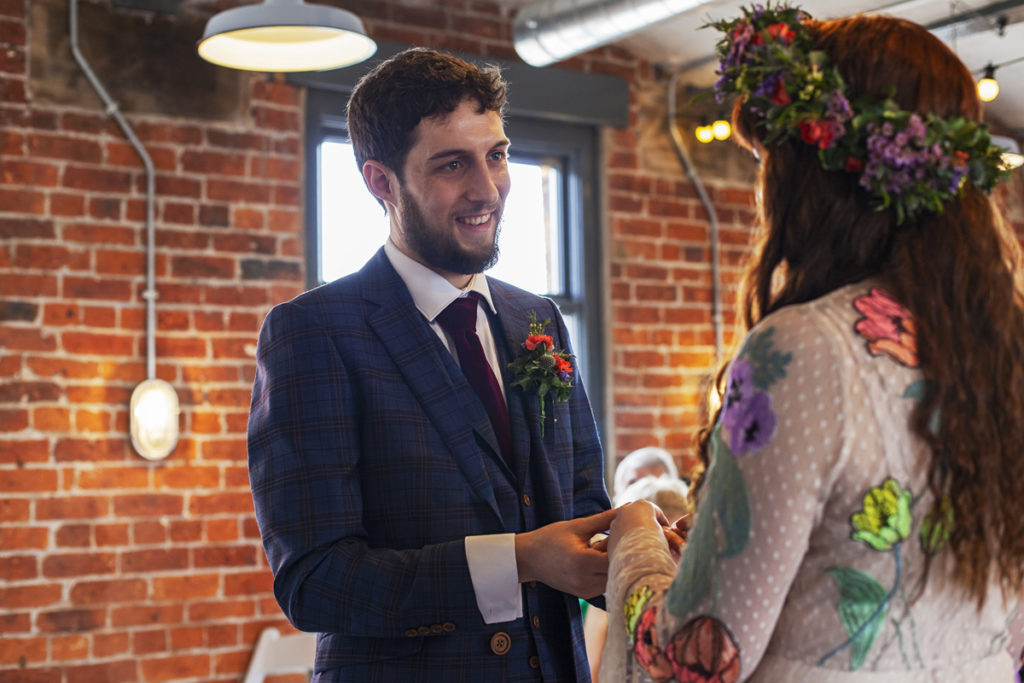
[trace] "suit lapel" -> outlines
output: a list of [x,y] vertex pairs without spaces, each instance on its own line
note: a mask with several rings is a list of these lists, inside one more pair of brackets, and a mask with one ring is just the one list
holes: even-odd
[[514,465],[518,481],[525,482],[529,468],[534,443],[541,444],[539,429],[539,404],[535,395],[531,395],[512,385],[515,380],[507,366],[521,351],[523,342],[529,334],[529,314],[499,281],[488,279],[489,286],[496,296],[492,297],[498,314],[500,334],[496,336],[496,341],[501,345],[503,381],[508,405],[514,452]]
[[505,467],[497,447],[497,441],[484,407],[452,358],[415,305],[404,284],[381,249],[364,270],[367,277],[363,292],[364,298],[377,304],[378,308],[367,316],[367,322],[403,376],[408,386],[452,453],[464,475],[472,487],[501,519],[501,514],[474,433],[480,434],[489,445],[501,467]]

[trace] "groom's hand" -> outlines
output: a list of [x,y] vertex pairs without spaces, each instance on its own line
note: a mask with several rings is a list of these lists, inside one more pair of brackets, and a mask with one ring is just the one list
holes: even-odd
[[613,509],[592,516],[553,523],[529,532],[517,534],[515,538],[515,550],[519,582],[538,581],[558,590],[583,598],[591,598],[604,593],[607,578],[608,560],[603,548],[590,546],[590,540],[595,534],[607,531],[617,511]]

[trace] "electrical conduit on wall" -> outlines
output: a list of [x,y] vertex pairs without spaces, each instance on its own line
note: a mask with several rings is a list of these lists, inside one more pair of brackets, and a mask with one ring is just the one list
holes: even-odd
[[178,415],[179,407],[177,394],[169,383],[156,378],[155,333],[156,329],[155,301],[157,294],[155,288],[155,227],[154,223],[155,185],[155,169],[152,160],[116,103],[110,96],[81,53],[78,40],[78,0],[69,0],[69,27],[71,52],[76,62],[103,103],[106,113],[113,117],[141,159],[145,169],[146,183],[146,287],[142,295],[146,303],[146,357],[147,379],[136,386],[132,395],[129,409],[131,442],[136,451],[146,459],[158,461],[172,452],[178,441]]

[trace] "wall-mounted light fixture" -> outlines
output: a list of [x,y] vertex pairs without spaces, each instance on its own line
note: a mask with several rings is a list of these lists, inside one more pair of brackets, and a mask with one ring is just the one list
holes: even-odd
[[218,65],[243,70],[274,72],[291,72],[335,69],[361,62],[373,55],[377,48],[376,43],[367,36],[361,20],[354,14],[336,7],[308,4],[300,0],[265,0],[261,4],[243,6],[223,11],[209,19],[197,48],[201,58]]
[[130,433],[133,446],[140,455],[149,460],[159,460],[168,456],[177,444],[179,432],[179,404],[176,392],[170,384],[163,380],[152,378],[139,383],[133,392],[130,403]]
[[108,93],[80,50],[78,35],[78,0],[69,2],[69,38],[72,55],[105,107],[107,114],[113,117],[139,156],[145,169],[146,187],[145,213],[146,243],[146,289],[141,293],[146,302],[146,353],[147,379],[137,385],[132,395],[129,408],[131,441],[137,453],[150,460],[166,458],[173,451],[178,439],[178,419],[179,405],[175,390],[169,383],[155,378],[156,370],[155,343],[156,320],[155,301],[157,297],[155,286],[155,167],[150,156],[117,104]]

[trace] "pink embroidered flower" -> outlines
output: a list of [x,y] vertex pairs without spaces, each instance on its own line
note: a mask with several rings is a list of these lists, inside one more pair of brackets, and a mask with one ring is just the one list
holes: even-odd
[[919,366],[919,360],[917,355],[915,326],[910,312],[883,290],[879,288],[872,288],[868,294],[854,299],[854,307],[865,316],[855,323],[855,330],[868,341],[868,350],[873,356],[887,355],[907,367],[915,368]]
[[741,666],[739,649],[735,639],[727,627],[721,622],[709,616],[701,616],[693,619],[675,634],[666,648],[668,657],[672,664],[674,676],[681,683],[735,683],[739,678]]
[[665,683],[673,678],[673,666],[659,645],[655,626],[657,613],[657,607],[651,607],[643,612],[637,626],[633,652],[639,665],[647,672],[655,683]]

